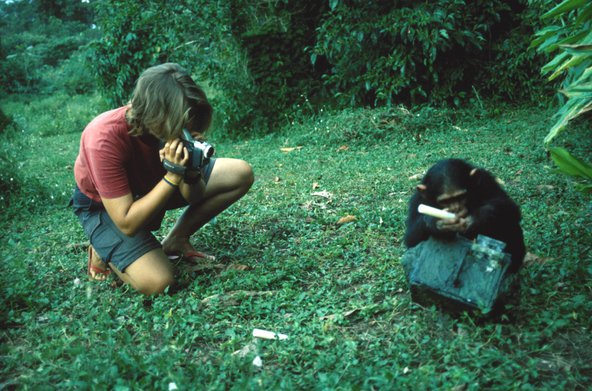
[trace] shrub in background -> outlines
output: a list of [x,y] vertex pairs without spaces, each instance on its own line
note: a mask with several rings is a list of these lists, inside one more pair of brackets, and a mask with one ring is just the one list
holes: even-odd
[[92,45],[93,63],[101,90],[113,104],[123,104],[128,98],[141,71],[150,66],[167,61],[178,62],[192,72],[197,80],[205,80],[217,91],[213,98],[219,121],[231,136],[245,133],[255,128],[264,133],[280,120],[286,109],[303,93],[310,93],[313,68],[304,52],[304,47],[314,43],[314,31],[323,6],[307,2],[279,1],[274,3],[245,1],[219,2],[215,6],[203,0],[159,2],[151,1],[140,4],[108,0],[95,5],[102,37]]
[[0,134],[2,134],[7,127],[11,124],[12,120],[12,118],[4,113],[4,112],[0,107]]
[[553,86],[546,83],[540,76],[538,71],[547,60],[547,56],[529,48],[532,36],[536,30],[542,26],[540,16],[548,9],[544,0],[531,0],[527,1],[514,2],[512,7],[502,15],[501,23],[495,24],[487,38],[488,44],[482,68],[480,67],[476,77],[475,86],[484,96],[497,98],[501,100],[516,102],[522,101],[547,102],[553,94]]
[[[126,103],[132,92],[134,84],[141,71],[149,66],[168,61],[167,51],[171,45],[177,45],[180,41],[177,36],[176,19],[173,13],[175,6],[169,7],[164,3],[151,1],[143,3],[135,2],[122,2],[111,0],[95,3],[97,20],[101,33],[101,37],[91,45],[90,57],[93,61],[95,73],[100,90],[111,105],[118,106]],[[171,28],[167,29],[164,24],[170,24]]]
[[527,8],[527,0],[491,1],[440,0],[429,2],[402,0],[388,3],[353,0],[314,3],[296,0],[280,0],[275,2],[223,1],[211,4],[203,0],[172,0],[166,4],[152,0],[141,4],[109,0],[95,3],[102,37],[93,45],[94,65],[101,89],[112,102],[121,104],[126,101],[140,72],[148,66],[167,61],[179,62],[191,71],[198,80],[206,80],[216,91],[215,104],[220,122],[228,135],[239,135],[254,131],[264,133],[276,127],[299,102],[336,103],[338,107],[428,102],[432,103],[453,102],[458,105],[473,91],[481,90],[485,95],[510,99],[540,98],[535,52],[526,51],[537,7]]
[[[43,84],[46,73],[66,59],[92,38],[96,32],[87,23],[91,18],[89,5],[81,2],[33,0],[29,1],[0,2],[0,87],[6,93],[34,93],[43,92],[48,89]],[[53,89],[61,87],[57,85]]]
[[[534,60],[528,57],[517,60],[511,54],[520,53],[528,46],[529,34],[523,35],[526,23],[521,23],[521,18],[531,14],[524,13],[525,1],[482,1],[444,0],[425,2],[408,1],[384,2],[371,2],[360,0],[331,0],[331,10],[318,29],[317,41],[311,55],[313,62],[323,55],[330,65],[325,77],[325,83],[343,104],[391,105],[396,102],[412,103],[453,101],[458,104],[475,85],[497,86],[493,93],[511,95],[516,89],[511,76],[501,93],[497,81],[520,70],[522,74],[514,76],[533,84],[527,75],[535,75],[534,67],[522,66]],[[507,69],[500,74],[494,74],[501,69]]]
[[[206,75],[226,95],[231,92],[231,97],[219,107],[226,121],[226,129],[234,129],[238,135],[251,127],[258,133],[266,133],[278,125],[285,117],[287,111],[304,96],[319,96],[322,86],[320,82],[321,72],[313,67],[304,49],[313,45],[315,41],[315,30],[326,7],[324,2],[291,1],[285,0],[273,3],[242,0],[231,4],[228,22],[235,46],[242,47],[241,66],[244,70],[237,74],[231,69],[219,67],[214,72],[211,67]],[[226,40],[213,41],[212,47],[224,44]],[[231,82],[237,75],[243,79],[236,84]],[[233,89],[233,85],[243,85],[244,91]]]
[[97,89],[96,79],[88,76],[92,73],[91,59],[87,55],[88,48],[86,46],[71,54],[68,58],[60,62],[59,66],[53,67],[46,66],[40,82],[40,90],[45,94],[64,92],[69,95],[90,94],[94,93]]

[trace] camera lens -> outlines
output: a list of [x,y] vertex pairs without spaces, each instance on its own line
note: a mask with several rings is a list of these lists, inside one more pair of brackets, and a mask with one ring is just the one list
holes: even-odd
[[214,153],[214,148],[211,146],[209,145],[205,148],[204,153],[204,154],[206,158],[210,158]]

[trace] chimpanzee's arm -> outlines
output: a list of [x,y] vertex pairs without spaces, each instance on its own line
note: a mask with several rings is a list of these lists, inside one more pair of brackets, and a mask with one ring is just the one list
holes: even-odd
[[518,224],[521,218],[519,207],[507,196],[501,195],[497,197],[481,201],[469,211],[473,221],[466,233],[467,236],[475,236],[479,233],[493,232],[500,233],[512,226]]

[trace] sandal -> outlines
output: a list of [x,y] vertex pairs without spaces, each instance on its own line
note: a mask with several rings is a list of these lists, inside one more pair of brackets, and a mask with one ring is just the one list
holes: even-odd
[[183,253],[178,253],[166,254],[170,261],[190,261],[195,258],[199,258],[204,259],[211,261],[215,261],[217,257],[205,253],[194,250],[189,250]]
[[212,255],[206,254],[205,253],[193,250],[191,250],[184,253],[183,252],[182,258],[187,260],[191,260],[193,258],[200,258],[212,261],[216,261],[216,257]]
[[[88,250],[87,275],[88,274],[90,280],[100,281],[104,281],[110,275],[112,271],[108,266],[105,268],[93,264],[93,260],[94,250],[92,246],[93,245],[89,245]],[[104,264],[101,259],[101,264],[105,265]]]

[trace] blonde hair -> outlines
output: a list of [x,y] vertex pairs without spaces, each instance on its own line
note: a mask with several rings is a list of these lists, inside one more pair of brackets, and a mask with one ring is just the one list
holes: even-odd
[[164,140],[168,140],[180,137],[183,128],[187,128],[192,132],[197,132],[201,134],[210,126],[212,115],[212,109],[203,90],[195,83],[187,71],[176,63],[166,63],[146,69],[141,75],[137,81],[131,101],[131,107],[127,114],[127,119],[131,127],[129,133],[134,136],[150,133]]

